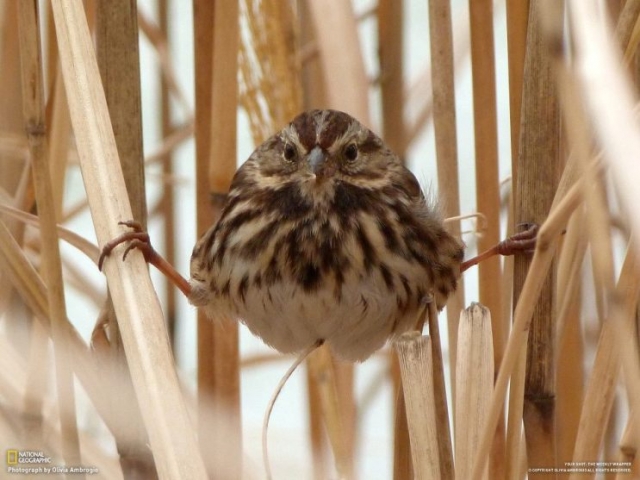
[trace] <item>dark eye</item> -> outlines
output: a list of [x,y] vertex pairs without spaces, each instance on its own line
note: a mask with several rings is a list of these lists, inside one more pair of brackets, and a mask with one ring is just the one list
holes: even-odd
[[358,149],[356,144],[355,143],[351,143],[345,148],[344,153],[345,157],[350,161],[355,161],[358,156]]
[[291,144],[287,143],[284,148],[283,155],[285,159],[285,160],[289,161],[293,160],[296,154],[296,150],[294,146]]

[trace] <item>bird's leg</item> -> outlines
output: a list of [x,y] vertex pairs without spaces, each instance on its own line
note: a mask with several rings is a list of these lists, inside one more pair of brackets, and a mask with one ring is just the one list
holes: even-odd
[[462,273],[472,266],[476,265],[482,261],[497,255],[508,256],[518,253],[529,253],[533,251],[535,247],[538,229],[538,224],[524,224],[527,228],[523,231],[515,234],[502,241],[493,247],[468,260],[462,262],[460,269]]
[[124,243],[128,243],[122,257],[123,261],[131,249],[138,249],[143,255],[146,262],[155,266],[162,273],[188,297],[191,295],[191,287],[188,281],[168,262],[152,247],[148,233],[144,231],[140,223],[131,220],[118,222],[120,225],[124,225],[132,229],[132,231],[124,233],[108,242],[103,246],[98,262],[98,268],[102,271],[102,266],[105,258],[110,255],[113,249],[119,245]]

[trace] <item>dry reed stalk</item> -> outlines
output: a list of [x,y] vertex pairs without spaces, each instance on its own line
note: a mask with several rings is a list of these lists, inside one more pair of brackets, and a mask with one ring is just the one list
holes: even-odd
[[192,110],[189,102],[178,81],[169,51],[166,26],[162,23],[167,21],[167,13],[166,6],[163,7],[165,0],[158,2],[159,13],[158,14],[160,25],[156,25],[145,15],[139,10],[137,19],[140,30],[146,37],[152,45],[157,53],[161,71],[160,79],[163,86],[161,90],[165,88],[170,92],[184,114],[191,115]]
[[405,124],[404,115],[403,34],[403,14],[404,0],[381,0],[378,4],[377,10],[378,30],[378,56],[380,72],[380,82],[382,117],[382,132],[386,142],[392,150],[402,158],[405,156],[404,145]]
[[349,479],[353,477],[353,463],[349,456],[347,433],[342,423],[344,416],[340,410],[342,406],[339,402],[337,380],[331,354],[327,346],[321,346],[312,353],[307,363],[309,371],[317,388],[320,401],[320,407],[335,459],[336,467],[339,478]]
[[[4,133],[24,137],[24,122],[22,106],[22,98],[20,73],[20,60],[19,51],[16,47],[19,41],[19,35],[17,18],[19,2],[3,2],[3,19],[0,43],[0,60],[2,65],[3,73],[0,77],[0,113],[0,131]],[[22,175],[22,162],[17,162],[6,156],[2,155],[0,159],[0,186],[12,195]],[[12,233],[16,233],[12,226]]]
[[241,7],[243,24],[247,26],[241,35],[240,52],[240,70],[242,81],[241,104],[248,113],[254,143],[258,145],[282,127],[300,112],[302,97],[300,78],[299,50],[297,25],[293,6],[283,2],[272,0],[243,0]]
[[522,94],[524,79],[524,69],[530,6],[530,0],[506,0],[507,32],[509,83],[510,127],[512,162],[512,177],[516,178],[517,168],[517,162],[519,151],[519,144],[521,132],[521,117]]
[[413,478],[413,467],[407,415],[405,400],[401,377],[401,369],[399,360],[396,355],[395,360],[391,362],[391,371],[394,399],[395,403],[393,407],[394,417],[393,470],[393,480],[403,480],[409,478]]
[[44,118],[44,84],[42,76],[42,60],[40,50],[40,39],[37,1],[19,3],[20,47],[24,117],[32,164],[38,209],[41,221],[42,248],[42,265],[43,277],[47,285],[47,296],[51,325],[51,331],[54,349],[55,371],[62,444],[62,455],[67,465],[76,465],[81,463],[80,449],[76,418],[73,378],[64,325],[66,321],[66,313],[64,289],[58,239],[56,230],[55,211],[47,153]]
[[429,337],[432,353],[431,359],[433,368],[433,379],[434,401],[436,420],[436,428],[439,439],[438,443],[440,467],[440,472],[443,479],[454,479],[455,475],[453,457],[453,451],[451,443],[452,438],[447,399],[442,348],[438,322],[438,312],[434,301],[430,301],[427,307],[427,311],[429,331]]
[[[538,0],[533,0],[530,5],[528,32],[524,71],[521,132],[516,180],[515,223],[542,223],[552,204],[557,184],[557,174],[560,161],[560,116],[551,60],[540,25],[540,16],[538,12]],[[555,299],[553,290],[554,278],[552,267],[542,288],[530,328],[528,343],[523,416],[529,465],[534,467],[556,465],[555,426],[555,338],[554,323]],[[523,255],[514,258],[514,303],[518,299],[529,265],[529,260]],[[558,2],[554,11],[555,17],[561,24],[563,16],[562,3]]]
[[[137,14],[136,2],[129,0],[118,0],[107,2],[98,2],[96,6],[95,32],[96,38],[96,53],[119,159],[133,212],[133,218],[146,228],[147,216],[142,140],[142,124]],[[96,329],[109,328],[109,339],[105,344],[93,343],[95,353],[116,370],[115,375],[122,379],[119,394],[112,398],[110,417],[115,424],[112,429],[124,475],[157,478],[152,455],[147,447],[148,439],[139,410],[132,383],[126,380],[130,375],[111,298],[106,296]]]
[[[629,80],[625,75],[618,50],[615,44],[606,19],[593,5],[573,0],[569,0],[569,12],[572,25],[572,37],[575,44],[575,71],[583,100],[590,119],[595,137],[603,153],[603,158],[608,165],[624,211],[633,212],[636,206],[640,204],[639,174],[636,164],[640,149],[640,139],[636,133],[640,128],[639,123],[634,111],[637,100]],[[629,215],[632,236],[636,239],[640,231],[640,218],[636,215]],[[634,242],[637,249],[640,243]]]
[[618,17],[615,30],[616,37],[626,57],[627,55],[627,48],[629,44],[634,27],[640,14],[640,0],[629,0],[624,3],[623,8]]
[[507,416],[505,474],[507,479],[512,478],[516,478],[521,467],[521,458],[526,458],[525,439],[524,432],[522,428],[522,414],[524,406],[525,374],[526,370],[527,348],[522,348],[519,353],[510,381],[509,388],[509,399]]
[[[610,318],[605,321],[602,327],[590,378],[585,394],[573,457],[573,461],[591,461],[597,459],[604,437],[614,399],[621,362],[621,356],[628,357],[623,350],[622,356],[619,352],[621,346],[627,344],[619,338],[623,332],[615,332],[625,322],[625,318],[633,318],[639,295],[639,278],[636,272],[635,255],[630,248],[624,261],[616,289],[617,293],[611,306]],[[593,478],[595,474],[583,474],[573,473],[570,478]],[[633,361],[637,363],[637,356]]]
[[[194,2],[194,22],[196,58],[196,107],[196,130],[196,175],[197,231],[199,236],[211,227],[216,221],[236,168],[236,123],[238,99],[237,81],[239,20],[238,1],[216,2],[213,6],[206,2]],[[242,445],[240,407],[239,328],[238,322],[213,323],[202,312],[198,311],[198,381],[200,446],[206,454],[208,472],[216,478],[221,475],[220,466],[225,466],[224,478],[240,478],[242,468],[241,451]]]
[[582,268],[588,240],[584,234],[584,209],[578,209],[569,222],[558,261],[556,294],[558,301],[556,336],[558,340],[558,353],[556,379],[557,391],[557,409],[556,424],[558,456],[558,465],[562,465],[571,460],[578,428],[584,389],[583,383],[584,373],[584,347],[582,337],[580,307]]
[[[164,327],[159,304],[150,281],[147,267],[141,254],[133,252],[125,263],[121,261],[117,252],[105,261],[105,269],[138,400],[146,407],[142,413],[159,474],[163,478],[205,478],[204,464],[197,452],[195,435],[186,412]],[[56,0],[51,3],[53,9],[64,79],[83,175],[99,243],[103,244],[124,231],[116,222],[132,218],[104,95],[82,3]]]
[[[506,0],[508,63],[511,155],[511,174],[513,180],[517,175],[521,121],[522,96],[527,34],[530,7],[529,0]],[[515,388],[522,388],[523,382],[518,378],[513,378],[508,410],[511,428],[506,431],[504,450],[504,461],[500,456],[499,445],[494,444],[490,467],[496,478],[515,478],[520,465],[521,427],[517,422],[522,410],[522,395],[516,395]],[[503,296],[502,300],[503,316],[503,325],[496,325],[505,336],[508,334],[511,305],[510,300],[513,296],[514,259],[506,258],[503,265]],[[507,224],[507,233],[514,232],[515,182],[511,181],[511,194],[509,200],[509,216]],[[496,368],[500,368],[504,346],[503,342],[495,345],[494,351]],[[504,416],[500,414],[497,428],[499,433],[504,431]],[[521,352],[518,363],[525,362],[526,352]],[[496,330],[494,330],[494,340],[498,340]],[[523,371],[520,367],[517,372]]]
[[[450,1],[442,0],[430,0],[429,5],[430,61],[433,67],[431,71],[433,113],[438,181],[438,191],[443,203],[443,213],[446,218],[460,215],[460,209],[456,123],[453,41]],[[459,315],[464,303],[464,282],[460,281],[456,293],[449,298],[447,305],[447,317],[448,339],[457,339]],[[452,395],[455,398],[456,342],[452,340],[449,344],[450,378],[452,387]],[[460,224],[456,222],[447,227],[454,237],[460,237]]]
[[[66,346],[72,359],[71,363],[80,382],[100,415],[110,430],[114,430],[114,423],[111,417],[110,400],[109,393],[120,390],[120,378],[113,376],[110,364],[104,365],[99,364],[71,323],[67,320],[64,324],[67,342]],[[51,336],[51,330],[45,285],[38,276],[35,270],[15,241],[4,224],[0,220],[0,264],[5,272],[9,272],[9,277],[20,296],[33,313],[46,333]],[[94,246],[95,256],[97,256],[97,250]]]
[[66,96],[61,71],[59,67],[59,62],[56,62],[53,84],[53,89],[49,96],[46,122],[49,127],[47,131],[48,156],[51,166],[52,185],[56,217],[59,221],[62,217],[64,188],[68,163],[68,152],[70,145],[70,132],[71,128]]
[[[403,1],[383,0],[378,3],[376,14],[378,22],[378,59],[380,67],[380,86],[382,114],[382,132],[387,143],[404,161],[407,144],[405,139],[404,82],[402,53],[403,49]],[[397,356],[389,355],[389,363],[394,395],[394,447],[393,478],[411,478],[411,464],[409,434],[400,377],[400,372]]]
[[[637,460],[638,449],[640,446],[640,439],[637,434],[638,430],[632,426],[637,422],[637,420],[638,410],[633,410],[630,415],[620,440],[620,453],[618,461],[625,462],[630,462],[632,465],[632,475],[640,476],[640,464]],[[618,480],[624,478],[624,474],[619,474],[617,478]]]
[[[31,172],[27,160],[27,144],[24,132],[24,116],[23,118],[19,49],[15,47],[19,42],[19,35],[17,18],[18,12],[18,2],[4,2],[0,7],[0,61],[4,73],[0,77],[0,113],[0,131],[4,138],[20,139],[20,143],[8,146],[7,151],[0,151],[0,189],[12,196],[15,206],[28,204],[28,208],[33,207],[33,195],[26,186],[32,184],[30,178]],[[25,348],[27,339],[16,315],[7,315],[5,319],[6,327],[13,338]],[[3,275],[0,278],[0,305],[8,305],[14,296],[10,279]],[[21,223],[8,220],[7,225],[12,234],[22,243],[24,228]],[[19,145],[21,152],[11,152]]]
[[[469,478],[473,464],[473,453],[476,449],[493,387],[494,369],[494,361],[491,314],[487,308],[479,304],[475,303],[461,312],[458,336],[458,357],[456,379],[457,386],[455,399],[456,407],[455,435],[456,441],[456,472],[458,478]],[[488,470],[484,471],[483,479],[488,479]]]
[[[433,114],[433,100],[432,93],[433,89],[431,83],[432,74],[430,65],[427,65],[421,73],[417,75],[406,90],[404,96],[404,103],[408,106],[412,106],[416,105],[415,109],[417,113],[407,120],[405,125],[404,142],[400,151],[405,151],[416,139],[423,131],[426,125],[431,121]],[[453,21],[453,36],[458,39],[457,42],[458,48],[454,48],[454,70],[462,68],[468,58],[470,49],[470,43],[468,27],[466,19],[463,15],[458,15]]]
[[640,350],[638,344],[638,337],[635,322],[637,313],[638,301],[640,297],[640,276],[638,272],[638,261],[635,255],[634,247],[631,243],[628,247],[627,253],[616,289],[612,294],[612,303],[610,317],[610,321],[614,323],[623,369],[623,377],[626,389],[628,407],[631,413],[630,420],[636,420],[629,423],[635,431],[635,436],[640,438],[640,423],[633,413],[638,411],[638,399],[640,399],[640,366],[638,360],[640,356]]
[[[492,435],[495,430],[505,397],[507,383],[514,370],[517,359],[526,344],[526,337],[537,299],[548,271],[551,266],[556,247],[557,240],[567,223],[571,215],[581,202],[581,185],[574,185],[569,188],[562,188],[565,184],[561,178],[560,185],[556,192],[556,198],[561,199],[554,204],[546,220],[540,228],[537,239],[536,247],[529,271],[514,313],[513,329],[506,346],[502,364],[497,376],[491,401],[491,405],[483,431],[482,438],[475,458],[472,479],[480,478],[491,445]],[[566,169],[562,177],[571,176]]]
[[396,351],[399,357],[409,430],[415,478],[419,480],[434,479],[441,479],[439,452],[439,433],[436,426],[436,416],[434,400],[433,368],[431,342],[428,336],[422,336],[419,332],[411,331],[402,335],[395,344]]
[[[168,42],[169,28],[169,12],[167,0],[159,0],[157,6],[159,23],[155,46],[161,63],[160,90],[159,94],[161,133],[163,140],[163,146],[167,144],[168,138],[172,137],[175,131],[181,132],[173,126],[170,92],[175,92],[185,111],[190,111],[188,105],[176,79],[169,56]],[[180,230],[176,229],[174,186],[168,182],[163,182],[162,189],[162,194],[159,207],[161,211],[164,222],[163,234],[165,259],[172,265],[176,265],[176,233]],[[170,282],[165,282],[164,297],[166,304],[166,315],[168,332],[174,353],[178,351],[178,347],[176,335],[177,313],[177,298],[178,292]],[[174,172],[173,157],[173,148],[169,148],[161,157],[162,161],[162,174],[164,178],[173,177]],[[138,12],[138,22],[141,26],[146,19]],[[146,37],[151,38],[151,32],[156,31],[150,28]]]
[[[497,118],[493,20],[493,0],[469,0],[470,20],[472,78],[473,92],[474,131],[477,194],[475,207],[487,217],[487,227],[478,241],[478,251],[481,252],[500,242],[500,196],[499,192]],[[492,313],[493,329],[494,335],[499,336],[501,332],[501,295],[496,281],[501,275],[500,258],[496,256],[479,264],[478,269],[479,281],[479,299]],[[495,338],[496,350],[504,344],[501,338]]]
[[[350,0],[327,0],[322,2],[309,2],[308,6],[318,45],[327,97],[327,106],[345,111],[357,118],[367,126],[371,126],[371,120],[369,114],[368,87],[369,83],[364,66],[363,57],[358,36],[357,23]],[[341,72],[338,77],[333,72]]]
[[309,431],[314,480],[324,480],[328,475],[325,459],[327,451],[327,445],[325,431],[323,430],[322,405],[319,386],[316,381],[312,372],[313,367],[307,361],[306,369],[309,421]]

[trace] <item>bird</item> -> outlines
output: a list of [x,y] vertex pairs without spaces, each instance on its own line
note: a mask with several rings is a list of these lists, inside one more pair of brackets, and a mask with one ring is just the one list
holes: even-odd
[[[464,244],[446,230],[437,202],[427,197],[414,175],[378,135],[346,112],[321,109],[300,113],[286,126],[259,145],[235,173],[218,221],[198,240],[192,252],[189,281],[185,280],[152,249],[148,236],[134,221],[121,222],[134,229],[104,245],[99,265],[119,243],[130,242],[123,255],[133,248],[140,248],[147,259],[174,280],[193,305],[204,310],[213,321],[237,319],[270,346],[283,353],[297,353],[315,344],[325,343],[341,359],[359,363],[404,332],[414,329],[427,301],[442,309],[455,289],[461,273],[478,260],[463,262]],[[536,229],[532,227],[478,257],[531,248]]]

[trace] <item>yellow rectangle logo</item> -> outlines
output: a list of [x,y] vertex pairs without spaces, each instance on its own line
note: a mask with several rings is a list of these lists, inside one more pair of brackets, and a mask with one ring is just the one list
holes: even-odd
[[18,450],[7,450],[6,455],[6,461],[7,465],[14,465],[18,464]]

